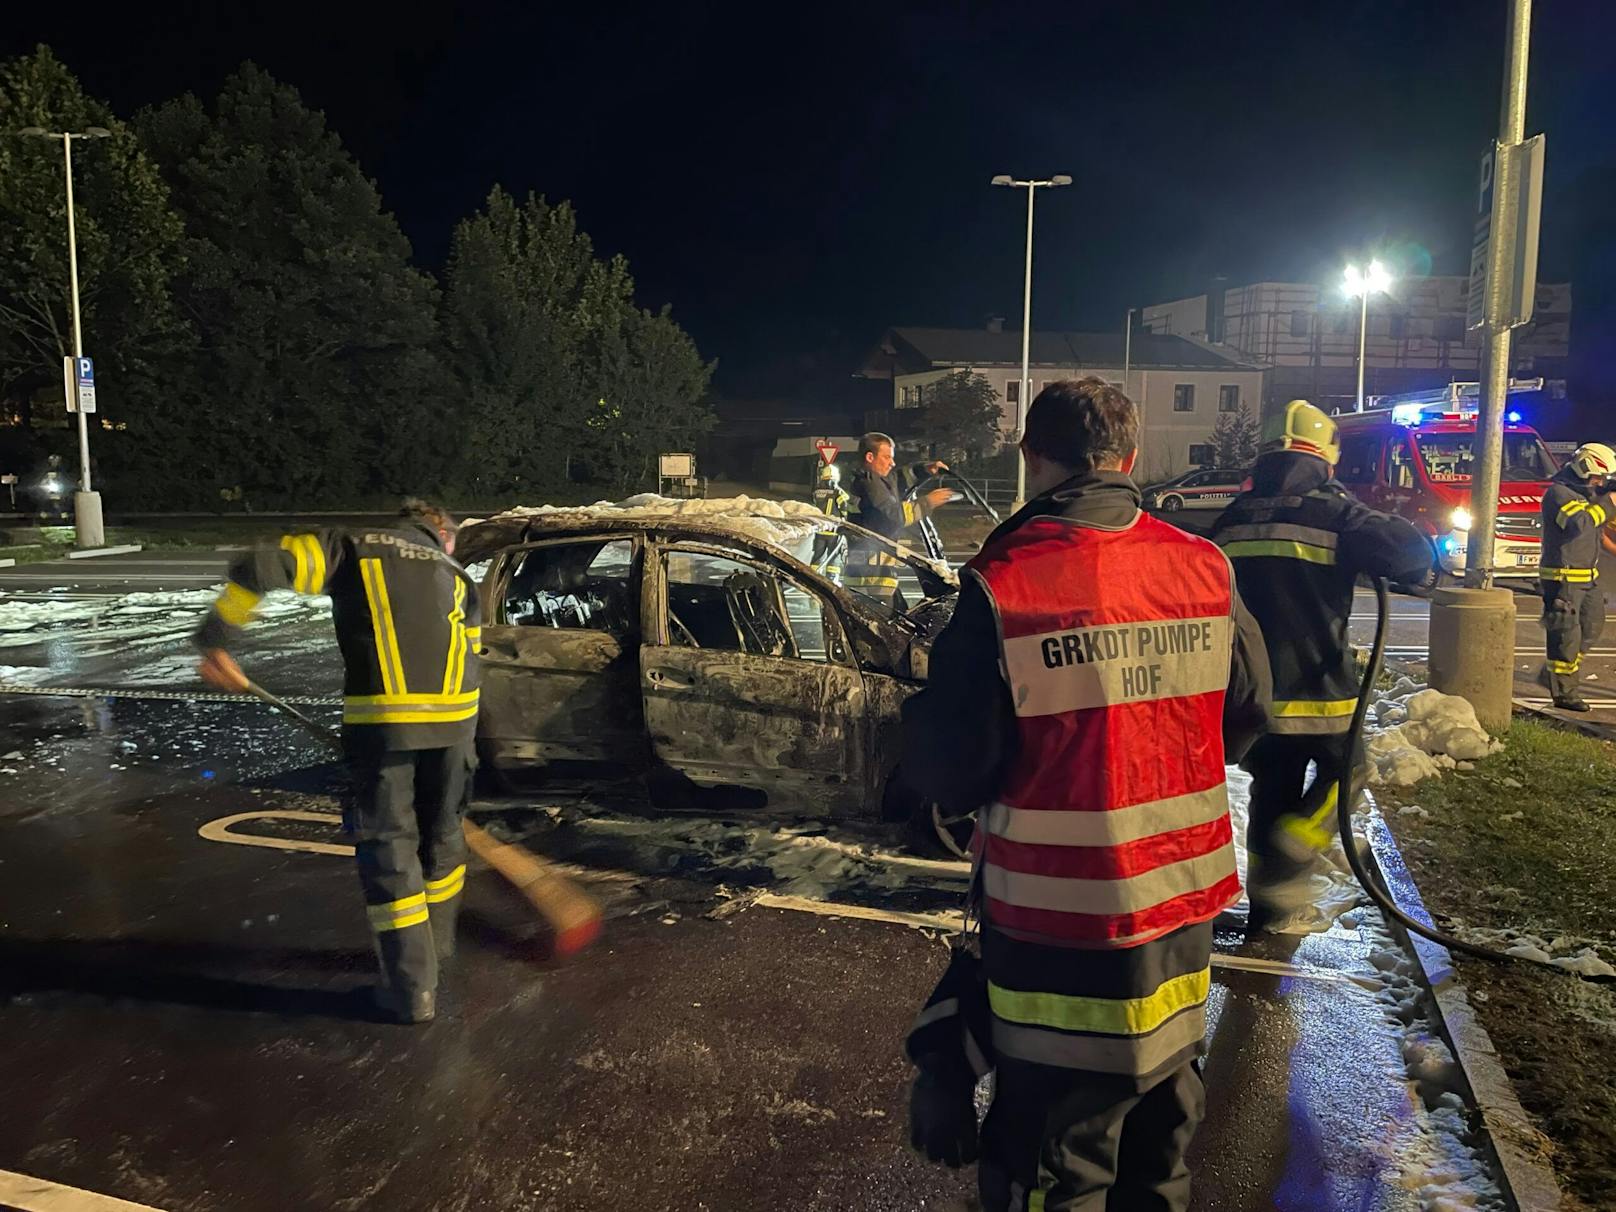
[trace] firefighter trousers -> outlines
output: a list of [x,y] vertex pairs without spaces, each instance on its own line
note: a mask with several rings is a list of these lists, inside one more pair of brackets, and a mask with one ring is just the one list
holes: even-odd
[[465,877],[465,843],[461,824],[469,788],[472,751],[470,744],[446,748],[381,752],[355,758],[358,784],[348,823],[356,848],[358,873],[382,971],[383,984],[405,996],[437,988],[438,960],[452,954],[455,925]]
[[[1269,904],[1269,896],[1311,870],[1313,856],[1327,849],[1336,832],[1338,792],[1337,785],[1350,738],[1344,734],[1311,736],[1267,734],[1254,744],[1240,765],[1252,776],[1246,837],[1248,894],[1254,905]],[[1272,903],[1271,908],[1288,909],[1298,906]],[[1315,770],[1309,781],[1309,766]]]
[[1597,642],[1604,630],[1606,609],[1603,589],[1597,584],[1587,586],[1553,583],[1546,583],[1543,588],[1544,606],[1543,625],[1545,629],[1550,689],[1554,700],[1575,699],[1579,692],[1581,659]]
[[993,1100],[982,1128],[979,1191],[984,1212],[1020,1212],[1040,1208],[1048,1212],[1182,1212],[1189,1207],[1191,1179],[1185,1155],[1206,1110],[1200,1060],[1189,1061],[1142,1090],[1134,1077],[1056,1068],[1000,1057],[995,1071]]

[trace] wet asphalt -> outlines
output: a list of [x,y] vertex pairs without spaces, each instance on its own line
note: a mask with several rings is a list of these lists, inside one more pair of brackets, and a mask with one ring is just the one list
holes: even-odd
[[[590,802],[484,813],[499,829],[573,861],[609,911],[604,940],[580,956],[558,962],[526,908],[490,872],[472,868],[459,954],[446,978],[439,1020],[413,1029],[374,1022],[365,1005],[373,961],[351,861],[338,855],[209,840],[198,829],[240,812],[314,812],[326,820],[256,819],[233,829],[260,838],[341,843],[334,825],[344,781],[318,744],[256,706],[168,699],[1,696],[0,787],[0,1168],[162,1209],[575,1209],[933,1209],[967,1195],[972,1179],[924,1163],[906,1148],[904,1031],[947,960],[943,940],[905,925],[757,906],[726,913],[736,874],[648,847],[579,848],[563,822]],[[1402,1065],[1403,1040],[1377,1001],[1373,944],[1352,926],[1302,940],[1222,935],[1214,982],[1208,1119],[1195,1144],[1198,1210],[1417,1209],[1424,1157],[1441,1152]],[[267,686],[308,696],[334,693],[338,672],[319,625],[296,623],[257,631],[245,661]],[[3,662],[50,662],[58,685],[106,687],[185,656],[182,644],[126,645],[77,659],[71,635],[4,650]],[[860,893],[862,903],[921,910],[949,895],[900,889]]]

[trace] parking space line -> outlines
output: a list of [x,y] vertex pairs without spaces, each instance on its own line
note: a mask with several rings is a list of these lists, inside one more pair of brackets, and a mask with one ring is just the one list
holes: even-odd
[[198,828],[198,835],[204,839],[216,842],[313,853],[352,856],[355,851],[352,845],[254,835],[237,834],[232,831],[232,826],[246,821],[271,819],[307,821],[339,828],[342,819],[339,814],[323,813],[295,810],[270,810],[239,813],[209,821]]
[[163,1212],[156,1208],[5,1170],[0,1170],[0,1207],[18,1209],[22,1212]]

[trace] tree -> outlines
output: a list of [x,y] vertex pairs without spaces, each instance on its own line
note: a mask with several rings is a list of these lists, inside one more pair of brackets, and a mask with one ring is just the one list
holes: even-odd
[[1210,440],[1214,451],[1214,467],[1228,469],[1245,469],[1257,459],[1259,444],[1259,428],[1248,407],[1242,403],[1236,411],[1221,413],[1217,418]]
[[191,425],[206,437],[201,473],[189,478],[201,495],[216,502],[220,491],[240,488],[253,504],[349,502],[439,488],[449,450],[461,433],[437,356],[436,285],[430,277],[409,265],[410,247],[377,192],[318,112],[305,107],[297,91],[248,63],[226,81],[211,111],[190,94],[140,115],[139,128],[171,189],[184,221],[186,268],[175,288],[180,307],[201,338],[201,353],[185,390],[195,402]]
[[960,369],[924,388],[923,412],[926,435],[943,458],[953,459],[980,456],[996,449],[1002,440],[1000,427],[1002,412],[996,390],[984,376]]
[[711,428],[715,418],[705,399],[714,365],[702,361],[693,341],[672,319],[669,308],[656,313],[636,309],[626,314],[618,331],[606,337],[600,369],[601,395],[589,420],[590,438],[587,455],[590,471],[623,492],[651,478],[658,453],[689,449],[697,438]]
[[478,495],[538,493],[583,476],[626,489],[648,473],[648,456],[663,443],[684,443],[711,421],[702,400],[711,371],[666,311],[652,314],[633,306],[633,282],[622,257],[600,260],[569,205],[531,196],[521,204],[496,187],[483,210],[457,226],[446,274],[442,324],[447,360],[459,385],[470,438],[463,482]]
[[[171,303],[171,281],[181,267],[181,226],[163,180],[131,130],[102,103],[86,95],[76,77],[43,45],[29,55],[0,65],[0,131],[13,132],[33,125],[55,131],[105,127],[108,138],[74,142],[74,188],[82,325],[86,352],[97,361],[99,419],[126,431],[96,441],[92,454],[125,472],[130,455],[161,444],[167,373],[190,352],[192,337]],[[35,425],[33,399],[61,396],[62,358],[73,352],[63,156],[60,140],[8,137],[0,138],[0,397],[27,431]]]

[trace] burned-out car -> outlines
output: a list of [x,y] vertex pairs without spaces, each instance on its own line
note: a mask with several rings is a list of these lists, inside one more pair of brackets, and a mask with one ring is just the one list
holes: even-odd
[[545,782],[635,777],[661,806],[707,810],[766,809],[839,818],[914,820],[927,841],[932,813],[905,790],[898,760],[899,705],[924,681],[930,641],[952,615],[958,581],[946,565],[846,523],[841,532],[855,542],[878,543],[895,558],[900,601],[880,601],[839,584],[810,565],[815,536],[834,524],[808,507],[743,501],[711,502],[510,512],[465,527],[456,553],[480,578],[483,609],[479,759],[499,783],[514,790]]

